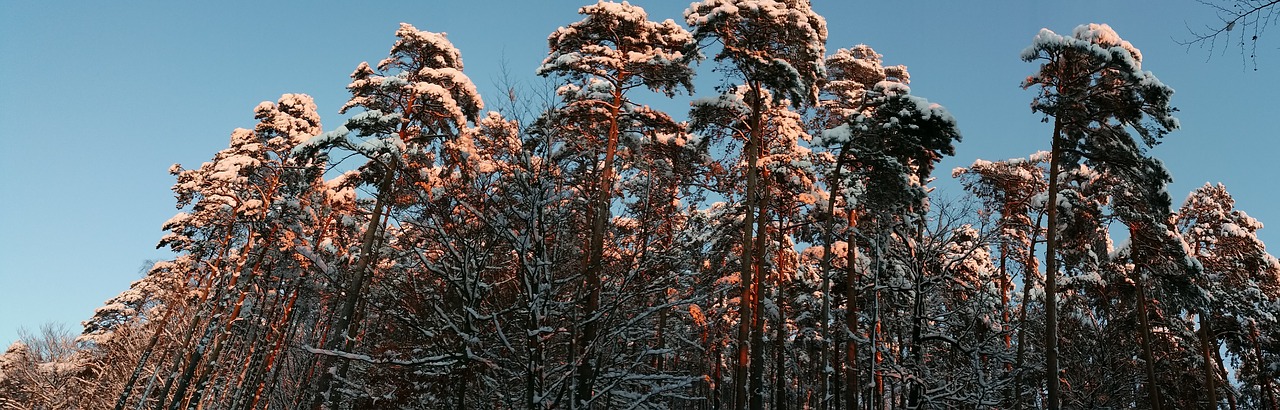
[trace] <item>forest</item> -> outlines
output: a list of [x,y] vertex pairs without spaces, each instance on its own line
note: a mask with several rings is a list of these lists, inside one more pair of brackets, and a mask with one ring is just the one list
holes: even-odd
[[[197,167],[172,166],[177,214],[163,224],[158,246],[174,253],[93,312],[77,336],[50,328],[22,338],[0,354],[0,409],[1103,409],[1280,409],[1280,264],[1256,234],[1264,225],[1239,208],[1223,184],[1203,184],[1176,204],[1168,169],[1150,150],[1179,128],[1172,88],[1143,68],[1143,54],[1106,24],[1084,24],[1062,33],[1042,28],[1021,52],[1030,114],[1052,126],[1040,152],[945,170],[936,167],[962,141],[957,119],[945,106],[912,92],[910,72],[867,45],[828,46],[826,21],[804,0],[705,0],[691,4],[680,21],[653,19],[639,6],[600,0],[547,36],[547,55],[536,70],[552,87],[506,86],[507,94],[481,97],[448,36],[401,23],[385,59],[353,68],[338,127],[325,131],[312,96],[292,93],[258,104],[222,150]],[[959,199],[932,195],[938,178],[956,178],[965,190]],[[663,112],[652,105],[679,94],[693,97],[688,112]],[[716,88],[694,90],[694,75],[720,76]]]

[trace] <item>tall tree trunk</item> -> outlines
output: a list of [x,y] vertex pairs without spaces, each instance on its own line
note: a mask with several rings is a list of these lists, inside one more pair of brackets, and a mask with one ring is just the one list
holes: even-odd
[[179,408],[182,404],[191,380],[197,369],[201,363],[217,328],[215,320],[211,320],[199,342],[188,356],[187,361],[180,376],[177,379],[176,389],[174,393],[168,409],[175,410]]
[[718,348],[713,352],[715,361],[712,373],[712,379],[714,384],[711,386],[712,404],[712,408],[718,410],[722,408],[721,397],[721,387],[724,381],[722,372],[723,366],[723,354]]
[[[225,320],[225,324],[220,337],[215,336],[213,349],[206,362],[205,368],[196,381],[194,390],[188,404],[188,408],[193,410],[198,408],[208,386],[210,378],[221,370],[218,365],[222,353],[225,349],[226,344],[233,342],[233,327],[240,317],[248,292],[247,285],[238,283],[241,276],[247,273],[250,282],[259,276],[267,253],[273,246],[279,226],[272,228],[263,239],[267,246],[262,246],[253,263],[246,265],[248,256],[255,247],[257,237],[251,233],[242,253],[244,255],[235,268],[236,272],[229,286],[232,290],[239,288],[238,296],[231,312]],[[176,399],[173,404],[178,404]]]
[[[251,394],[265,377],[270,368],[268,357],[274,354],[271,341],[277,338],[277,333],[283,336],[284,332],[283,326],[287,326],[288,302],[287,289],[272,289],[276,291],[268,309],[263,310],[267,313],[259,315],[261,322],[255,326],[255,331],[253,336],[247,339],[253,351],[244,367],[244,375],[235,386],[233,398],[231,402],[233,408],[248,408],[248,401],[252,400]],[[259,292],[260,300],[267,298],[265,292]],[[282,319],[287,323],[279,323]],[[271,322],[267,322],[269,317]]]
[[610,112],[610,124],[601,179],[597,188],[594,216],[591,227],[587,268],[584,282],[588,294],[583,308],[586,319],[582,326],[579,344],[581,356],[578,361],[577,378],[575,400],[579,403],[586,403],[594,396],[593,385],[597,371],[594,361],[595,341],[598,332],[599,320],[597,316],[600,302],[604,231],[609,217],[614,175],[614,166],[619,134],[618,116],[622,102],[622,93],[621,84],[614,83],[613,101],[609,108]]
[[[173,359],[163,385],[157,395],[157,399],[156,409],[163,409],[169,392],[173,386],[173,384],[180,374],[180,370],[182,367],[184,354],[193,338],[197,324],[193,322],[188,328],[183,342],[173,355]],[[149,395],[144,394],[139,401],[144,401],[148,399]]]
[[1056,256],[1058,243],[1057,236],[1058,223],[1057,204],[1059,193],[1059,178],[1063,125],[1063,121],[1059,116],[1055,116],[1051,148],[1047,210],[1047,214],[1045,292],[1045,380],[1048,392],[1047,405],[1048,410],[1058,410],[1060,405],[1057,340],[1057,330],[1056,279],[1058,266]]
[[778,227],[776,234],[777,251],[775,255],[775,268],[774,272],[776,297],[774,304],[777,309],[777,319],[775,323],[773,346],[774,352],[774,387],[773,392],[774,403],[773,410],[785,410],[787,401],[785,354],[785,342],[786,314],[785,309],[787,297],[785,290],[784,276],[782,259],[783,251],[786,247],[784,230],[782,226],[782,219],[779,215]]
[[149,378],[148,382],[144,390],[142,397],[138,401],[135,410],[142,410],[147,402],[147,398],[150,394],[152,390],[159,375],[159,372],[153,372]]
[[1280,406],[1272,386],[1273,381],[1265,372],[1264,368],[1267,364],[1264,360],[1263,350],[1260,339],[1261,334],[1256,321],[1251,320],[1251,337],[1254,347],[1254,351],[1257,363],[1255,371],[1256,373],[1255,377],[1259,380],[1260,399],[1265,405],[1264,409],[1273,410],[1280,410]]
[[[782,280],[781,272],[777,272],[776,293],[779,297],[775,301],[778,311],[773,343],[775,367],[774,402],[773,410],[785,410],[787,401],[785,354],[785,333],[786,321],[784,284]],[[784,244],[779,241],[780,250]]]
[[845,410],[858,410],[860,388],[859,383],[857,341],[859,314],[859,300],[857,267],[858,263],[858,251],[855,231],[858,224],[858,215],[855,209],[847,209],[848,230],[846,242],[846,258],[845,287],[846,307],[845,324],[848,335],[845,348],[845,364],[847,369],[845,377],[845,388],[847,397],[845,405]]
[[1032,228],[1029,247],[1024,263],[1023,278],[1023,290],[1021,302],[1019,309],[1019,327],[1017,337],[1017,350],[1015,362],[1014,399],[1013,409],[1020,410],[1023,403],[1024,369],[1026,345],[1027,315],[1027,309],[1030,299],[1030,290],[1034,282],[1034,278],[1038,273],[1038,262],[1035,252],[1036,239],[1043,214],[1039,214]]
[[769,187],[762,185],[760,189],[759,202],[757,207],[758,213],[756,220],[756,237],[753,283],[753,326],[751,335],[750,392],[749,402],[751,410],[763,410],[764,402],[764,389],[763,385],[764,371],[764,328],[765,320],[762,307],[762,297],[766,263],[764,262],[767,251],[767,226],[769,219],[767,212],[771,198]]
[[[356,335],[352,326],[357,304],[360,300],[367,274],[377,251],[375,244],[378,232],[382,231],[383,219],[388,199],[392,194],[391,190],[395,177],[396,169],[387,168],[375,196],[375,204],[369,223],[362,236],[360,259],[344,287],[347,292],[337,316],[330,328],[335,333],[326,344],[326,350],[336,350],[346,340],[353,340]],[[334,376],[333,369],[335,359],[333,355],[325,354],[321,360],[321,372],[311,407],[320,410],[326,401],[330,402],[330,407],[336,409],[339,399],[331,384]]]
[[737,360],[735,364],[734,387],[734,408],[740,410],[747,408],[747,381],[750,363],[750,337],[756,293],[753,278],[755,260],[753,228],[754,230],[758,174],[758,165],[762,133],[761,88],[757,82],[750,82],[749,101],[750,106],[749,131],[748,140],[744,149],[747,165],[746,185],[744,195],[744,213],[740,254],[740,274],[741,296],[739,302],[739,325],[737,341]]
[[[1008,271],[1007,267],[1009,247],[1007,238],[1002,238],[999,251],[999,267],[1001,294],[1001,298],[1000,311],[1003,324],[1007,325],[1010,321],[1009,303],[1010,305],[1010,293],[1012,290],[1012,280]],[[1005,331],[1004,340],[1006,349],[1012,347],[1012,334]],[[1005,212],[1009,212],[1008,207],[1006,207]]]
[[845,366],[841,358],[845,356],[841,354],[834,354],[832,357],[832,366],[833,370],[832,375],[833,380],[831,386],[836,390],[831,393],[832,405],[827,407],[831,409],[840,409],[844,408],[843,401],[846,394],[843,390],[844,383],[843,378],[845,375],[843,370]]
[[[541,321],[537,306],[530,306],[527,318],[530,324],[529,336],[527,339],[526,350],[528,357],[528,362],[526,363],[525,398],[527,409],[531,410],[541,408],[538,403],[542,401],[542,395],[544,363],[542,349]],[[542,286],[539,282],[534,281],[535,285],[527,288],[537,293],[530,295],[530,300],[540,300],[542,296],[540,290]]]
[[[531,357],[529,381],[537,396],[537,401],[534,401],[533,393],[529,396],[531,407],[546,408],[539,403],[545,403],[544,392],[546,376],[546,350],[542,333],[543,319],[546,315],[544,305],[550,297],[543,290],[551,286],[540,279],[544,277],[541,271],[547,267],[539,263],[535,268],[533,283],[537,284],[533,288],[536,293],[538,300],[537,304],[530,309],[530,319],[538,331],[537,337],[530,338],[530,351]],[[534,256],[540,261],[544,258],[544,250],[539,245]]]
[[283,353],[284,341],[293,333],[294,315],[294,307],[301,291],[302,281],[307,275],[303,274],[296,280],[283,313],[283,323],[278,323],[281,327],[271,350],[266,358],[265,368],[266,376],[256,384],[253,390],[253,396],[248,407],[250,409],[256,409],[258,404],[262,397],[263,391],[266,385],[273,384],[281,366],[277,363]]
[[840,184],[845,157],[844,153],[849,150],[846,144],[836,162],[834,173],[828,181],[829,190],[827,207],[823,220],[823,254],[820,264],[822,275],[822,302],[820,324],[822,343],[819,349],[819,364],[821,368],[820,376],[822,380],[819,386],[819,409],[828,410],[831,396],[832,378],[835,369],[831,359],[835,346],[832,342],[832,338],[830,330],[831,312],[831,278],[833,274],[832,266],[834,235],[834,210],[840,190]]
[[1217,410],[1218,404],[1216,382],[1217,377],[1213,362],[1213,356],[1210,349],[1211,344],[1210,340],[1214,337],[1213,333],[1210,327],[1210,316],[1202,310],[1199,315],[1200,326],[1198,333],[1201,342],[1202,358],[1204,362],[1204,366],[1205,388],[1210,410]]
[[885,384],[881,367],[883,359],[883,352],[879,345],[883,342],[883,338],[881,317],[879,281],[883,272],[884,264],[883,246],[886,242],[885,235],[881,233],[881,237],[875,245],[876,268],[873,273],[873,284],[872,296],[873,300],[872,319],[872,327],[870,337],[871,369],[870,374],[873,384],[872,396],[869,400],[874,410],[881,410],[885,408]]
[[[232,275],[230,283],[224,286],[222,282],[224,275],[217,274],[227,259],[233,235],[229,228],[221,243],[221,252],[219,256],[207,264],[214,273],[208,284],[213,296],[207,291],[201,295],[202,302],[190,327],[183,349],[179,350],[174,373],[166,382],[160,394],[160,400],[156,408],[163,408],[171,386],[177,386],[169,408],[175,410],[181,403],[186,394],[190,381],[201,362],[218,326],[218,319],[224,306],[221,302],[224,291],[235,286],[239,275]],[[209,317],[208,321],[204,324],[204,332],[194,348],[187,349],[186,344],[192,339],[201,317]],[[181,362],[181,356],[186,356],[186,362]],[[187,350],[191,352],[183,355]]]
[[1150,409],[1159,410],[1163,407],[1159,392],[1158,382],[1156,378],[1151,327],[1148,318],[1145,282],[1142,278],[1143,274],[1139,271],[1134,274],[1138,303],[1138,316],[1140,321],[1144,364],[1147,379],[1146,384]]
[[[912,318],[909,352],[911,365],[917,373],[923,369],[923,350],[921,344],[924,315],[923,284],[925,272],[923,266],[917,273],[914,284]],[[906,408],[918,409],[922,401],[923,379],[913,379],[909,381],[909,395]],[[910,250],[912,259],[919,261],[919,257],[915,252],[914,245]]]
[[[211,376],[219,371],[218,361],[228,341],[232,336],[232,328],[241,311],[245,295],[242,293],[239,297],[234,309],[227,319],[226,324],[221,333],[222,337],[215,336],[213,347],[204,367],[203,371],[199,372],[200,376],[195,380],[194,389],[188,401],[187,408],[193,410],[199,406]],[[170,408],[175,408],[179,402],[176,398]],[[181,383],[179,392],[183,391]]]
[[[233,323],[240,310],[241,303],[237,303],[233,314],[228,318],[220,318],[225,307],[222,294],[224,290],[233,290],[237,288],[240,276],[240,268],[244,265],[240,264],[236,269],[236,274],[232,275],[229,283],[224,287],[220,287],[215,294],[211,315],[204,334],[195,349],[188,358],[188,362],[178,380],[175,392],[169,406],[169,410],[175,410],[187,402],[198,403],[203,387],[202,383],[207,375],[215,370],[214,363],[216,356],[210,356],[206,363],[206,353],[210,348],[210,343],[215,354],[220,352],[219,348],[225,337],[218,337],[228,334]],[[195,400],[187,396],[187,392],[202,363],[206,365],[201,379],[197,380]],[[249,250],[253,248],[254,236],[250,234],[250,239],[244,248],[243,254],[247,256]],[[225,320],[225,326],[219,326],[221,320]],[[244,301],[242,292],[239,301]],[[218,331],[220,327],[224,327],[223,331]]]
[[459,410],[463,410],[467,409],[466,398],[468,391],[469,384],[468,382],[471,377],[471,368],[465,355],[465,343],[463,348],[462,369],[462,377],[457,378],[458,388],[456,392],[456,402],[454,408]]
[[[656,346],[656,350],[661,352],[666,348],[665,343],[665,329],[668,318],[668,313],[669,309],[664,307],[659,309],[657,328],[655,332]],[[655,369],[658,373],[662,373],[665,369],[665,360],[666,354],[662,353],[657,355],[655,359]],[[661,303],[665,303],[664,299]]]
[[149,358],[153,353],[157,344],[160,339],[172,313],[172,310],[166,312],[160,321],[155,325],[156,329],[139,359],[135,368],[126,382],[122,391],[114,407],[114,410],[123,410],[127,400],[131,394],[134,385],[142,373]]

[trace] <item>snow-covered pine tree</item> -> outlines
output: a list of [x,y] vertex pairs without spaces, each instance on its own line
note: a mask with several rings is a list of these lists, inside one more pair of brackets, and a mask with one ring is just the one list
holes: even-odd
[[[845,138],[849,120],[870,115],[875,111],[873,89],[882,83],[909,84],[909,75],[905,66],[884,66],[882,55],[867,45],[859,45],[846,49],[842,48],[826,58],[827,75],[820,83],[820,92],[814,119],[811,124],[817,137],[811,144],[818,148],[814,162],[822,167],[822,178],[828,190],[825,213],[817,219],[824,221],[822,245],[830,249],[835,242],[836,230],[843,231],[849,259],[858,260],[858,240],[853,236],[860,216],[868,210],[859,203],[858,195],[866,189],[864,181],[855,175],[861,172],[856,163],[857,151],[854,138]],[[829,343],[843,341],[844,365],[837,369],[844,376],[845,386],[831,386],[829,374],[824,380],[822,396],[839,401],[830,390],[834,387],[838,391],[843,387],[846,407],[858,405],[860,392],[859,350],[854,337],[866,338],[866,333],[858,329],[861,279],[866,275],[854,264],[846,263],[842,280],[845,303],[844,320],[845,328],[840,337],[832,339],[827,331]],[[835,275],[831,265],[835,252],[824,252],[824,281],[830,282]],[[830,317],[830,285],[824,285],[825,303],[824,316]],[[842,202],[844,208],[838,215],[834,209]],[[840,354],[834,343],[829,354]],[[843,218],[843,226],[835,226],[836,218]],[[824,368],[830,366],[830,359],[823,358]]]
[[[1200,358],[1193,324],[1183,318],[1202,310],[1207,302],[1203,289],[1194,282],[1201,269],[1191,258],[1191,252],[1172,222],[1171,199],[1165,188],[1172,179],[1160,161],[1141,155],[1135,147],[1109,152],[1110,161],[1099,163],[1099,170],[1113,175],[1116,182],[1110,187],[1113,211],[1117,222],[1123,223],[1129,230],[1129,240],[1119,252],[1129,257],[1133,265],[1129,278],[1135,290],[1136,306],[1149,394],[1156,408],[1184,408],[1198,406],[1199,395],[1188,394],[1177,386],[1203,383],[1195,373],[1180,373],[1176,369],[1196,368]],[[1121,136],[1120,141],[1134,144],[1131,138]],[[1157,340],[1155,328],[1161,333]]]
[[774,408],[785,408],[789,397],[795,397],[812,386],[805,383],[792,389],[787,379],[794,379],[798,369],[786,363],[795,338],[793,319],[799,313],[788,313],[795,308],[790,305],[798,290],[799,272],[797,246],[797,231],[812,221],[808,219],[816,214],[814,207],[820,194],[813,164],[813,153],[806,145],[813,139],[806,131],[802,115],[788,108],[786,101],[773,105],[766,118],[766,136],[763,140],[764,154],[760,161],[763,194],[759,222],[764,222],[759,234],[767,240],[761,241],[762,271],[771,274],[760,279],[773,281],[772,292],[766,293],[767,299],[762,298],[762,320],[756,325],[763,328],[765,322],[771,323],[772,385],[769,395]]
[[[1280,262],[1266,251],[1265,246],[1257,236],[1257,231],[1263,227],[1262,223],[1235,208],[1235,202],[1223,184],[1206,184],[1191,192],[1175,217],[1175,223],[1191,249],[1192,255],[1204,268],[1200,285],[1209,295],[1207,307],[1198,312],[1204,365],[1212,368],[1206,372],[1215,390],[1221,390],[1230,407],[1275,408],[1279,396],[1276,369],[1280,369],[1275,348],[1280,315],[1276,310],[1280,294]],[[1231,363],[1238,363],[1234,378],[1244,387],[1237,391],[1222,355],[1224,344]]]
[[[261,398],[261,393],[270,382],[268,376],[278,370],[281,356],[286,355],[285,346],[305,340],[307,333],[295,330],[298,325],[297,298],[308,290],[320,287],[302,252],[307,243],[320,241],[334,233],[324,227],[324,218],[333,214],[329,188],[321,179],[326,163],[310,158],[292,156],[292,149],[321,133],[321,125],[316,106],[311,97],[301,94],[285,94],[277,102],[261,102],[255,109],[255,118],[260,120],[253,130],[270,154],[274,182],[277,186],[269,206],[268,222],[280,238],[277,244],[263,245],[268,258],[260,259],[254,269],[260,272],[249,278],[251,304],[245,314],[243,336],[227,349],[234,355],[227,358],[222,379],[215,384],[210,396],[212,400],[228,401],[232,407],[254,406]],[[262,339],[273,343],[259,343]]]
[[[184,266],[169,266],[164,270],[188,275],[178,280],[191,288],[179,287],[168,291],[191,294],[190,316],[174,324],[182,335],[171,343],[172,369],[155,397],[157,408],[167,403],[170,409],[200,406],[203,400],[214,399],[228,391],[227,387],[241,381],[228,364],[249,363],[248,356],[221,357],[228,345],[242,345],[264,326],[261,308],[269,304],[264,283],[272,283],[277,275],[296,272],[288,269],[289,252],[279,252],[290,229],[300,226],[297,218],[305,213],[298,209],[297,195],[308,188],[284,187],[299,184],[308,186],[321,172],[314,164],[293,162],[290,158],[291,147],[319,132],[319,118],[309,95],[285,94],[278,104],[263,103],[255,111],[262,123],[257,130],[238,129],[232,133],[231,146],[215,155],[213,160],[194,170],[170,169],[179,179],[174,188],[180,207],[191,206],[190,212],[180,213],[163,226],[170,231],[160,242],[183,255],[173,261]],[[126,387],[117,405],[123,405],[132,391]],[[138,401],[151,400],[148,389]],[[146,355],[138,360],[138,369],[145,365]]]
[[[627,92],[632,89],[643,87],[672,96],[682,88],[692,93],[693,71],[689,64],[699,57],[692,36],[672,20],[652,22],[642,8],[630,4],[600,1],[578,9],[585,19],[558,29],[548,37],[550,53],[538,70],[539,75],[560,75],[582,88],[566,98],[567,111],[570,121],[589,121],[601,123],[591,128],[604,133],[589,132],[585,137],[595,183],[583,187],[591,205],[588,210],[589,231],[583,277],[585,294],[582,303],[582,319],[576,344],[578,351],[574,399],[580,405],[588,405],[597,394],[595,387],[598,376],[608,370],[596,368],[599,360],[595,357],[607,342],[598,339],[604,318],[601,310],[602,274],[604,266],[604,244],[615,187],[620,136],[637,132],[633,124],[638,119]],[[671,123],[665,114],[657,113],[654,119]],[[597,167],[595,161],[602,156],[603,163]]]
[[[649,327],[652,333],[648,335],[638,330],[634,333],[653,339],[644,345],[651,350],[651,373],[684,377],[705,374],[696,355],[686,356],[680,354],[698,352],[692,343],[697,332],[688,312],[688,305],[704,298],[709,292],[697,284],[700,280],[692,243],[681,240],[680,236],[690,231],[689,212],[701,198],[693,186],[705,180],[711,162],[704,139],[697,139],[685,131],[684,123],[668,132],[658,131],[640,139],[630,138],[627,150],[631,152],[632,164],[620,172],[619,187],[625,202],[625,217],[615,219],[616,238],[619,246],[621,266],[628,267],[625,281],[614,286],[617,298],[625,302],[620,306],[653,307],[658,311]],[[624,316],[652,316],[652,312],[627,312]],[[636,327],[643,329],[647,321],[641,321]],[[703,381],[696,377],[689,382]]]
[[[934,166],[944,155],[954,155],[954,143],[961,139],[954,118],[943,106],[910,94],[910,87],[895,81],[880,81],[867,91],[863,112],[846,119],[844,123],[823,133],[818,145],[850,150],[849,170],[842,172],[841,186],[858,187],[857,194],[845,199],[849,205],[850,243],[861,243],[876,250],[875,263],[871,278],[876,290],[881,280],[892,281],[892,277],[881,277],[888,272],[907,272],[883,257],[890,246],[898,245],[911,246],[920,240],[922,218],[927,211],[926,184],[930,179]],[[874,291],[870,296],[873,311],[870,315],[870,351],[879,361],[881,347],[878,333],[880,328],[879,291]],[[876,386],[871,401],[879,403],[884,399],[884,388],[878,373],[870,371]],[[868,215],[865,221],[859,221],[863,215]]]
[[[1015,378],[1006,401],[1006,406],[1015,407],[1023,401],[1023,388],[1027,374],[1033,377],[1041,372],[1024,367],[1031,362],[1025,360],[1027,352],[1028,311],[1031,289],[1038,288],[1039,258],[1035,251],[1035,244],[1040,236],[1043,208],[1036,206],[1035,199],[1046,192],[1045,166],[1049,152],[1040,151],[1027,158],[1018,158],[995,162],[978,160],[967,168],[956,168],[951,175],[960,179],[966,190],[978,197],[984,208],[984,215],[998,214],[996,225],[998,246],[997,261],[1001,284],[1001,314],[1005,323],[1016,324],[1016,343],[1010,333],[1006,335],[1005,346],[1016,346],[1017,353],[1013,369]],[[1021,266],[1022,292],[1017,302],[1018,317],[1015,322],[1011,316],[1013,283],[1010,264]]]
[[378,62],[377,70],[362,62],[351,75],[352,81],[347,87],[352,96],[343,107],[342,112],[357,108],[364,110],[350,118],[343,127],[320,136],[295,149],[297,155],[308,156],[323,150],[339,148],[355,152],[370,160],[359,169],[361,181],[374,187],[374,203],[362,239],[356,262],[346,274],[342,299],[330,328],[331,334],[321,349],[314,349],[321,357],[312,407],[318,409],[328,401],[330,408],[337,408],[342,393],[331,384],[335,376],[344,376],[350,361],[345,360],[335,369],[336,357],[353,349],[359,330],[357,307],[384,244],[384,227],[394,211],[414,205],[406,200],[417,197],[412,192],[421,185],[430,186],[434,178],[455,168],[462,159],[459,153],[441,148],[445,143],[457,137],[470,121],[475,121],[483,104],[474,85],[462,71],[463,66],[460,53],[444,34],[422,31],[407,23],[402,23],[396,33],[397,40],[386,58]]
[[1064,164],[1070,169],[1083,158],[1096,166],[1103,164],[1119,167],[1127,166],[1122,161],[1140,157],[1129,130],[1136,132],[1146,146],[1153,146],[1169,131],[1179,126],[1168,101],[1173,91],[1162,83],[1150,72],[1141,70],[1142,54],[1105,24],[1079,25],[1069,37],[1043,28],[1022,53],[1022,60],[1030,62],[1042,61],[1038,70],[1023,82],[1023,88],[1039,87],[1038,94],[1032,104],[1033,111],[1044,113],[1046,122],[1050,116],[1054,122],[1049,176],[1046,296],[1046,329],[1045,346],[1049,409],[1056,410],[1060,407],[1060,387],[1058,376],[1056,279],[1058,267],[1055,255],[1058,249],[1058,174]]
[[[785,303],[794,290],[791,285],[798,273],[795,235],[798,229],[806,224],[807,208],[815,203],[819,194],[815,185],[812,153],[805,145],[811,138],[805,129],[802,116],[792,109],[789,100],[774,100],[765,90],[760,115],[762,157],[757,160],[760,172],[758,206],[754,221],[757,234],[753,245],[761,258],[753,274],[761,283],[749,283],[761,292],[753,307],[753,316],[742,319],[752,323],[751,344],[761,349],[752,353],[759,368],[752,367],[752,371],[760,374],[761,388],[767,371],[771,371],[773,382],[772,390],[760,394],[776,403],[789,393],[784,383],[788,368],[783,352],[790,337]],[[744,103],[749,89],[739,85],[734,93],[694,101],[692,128],[712,140],[727,140],[740,143],[749,137],[750,108]],[[722,196],[731,197],[740,191],[738,183],[746,170],[739,158],[729,157],[718,167],[729,172],[717,176]],[[739,218],[728,218],[716,222],[728,230],[736,230]],[[774,346],[764,346],[764,340],[770,331]],[[772,354],[772,366],[765,367],[766,353]],[[772,292],[766,291],[765,282],[772,282]],[[771,329],[766,326],[767,322],[775,323]]]
[[128,290],[106,301],[103,306],[95,309],[94,316],[82,323],[85,331],[76,339],[87,350],[93,351],[103,362],[97,375],[93,378],[100,391],[91,394],[98,397],[120,397],[115,403],[116,408],[121,408],[134,391],[136,382],[147,372],[153,383],[157,375],[157,366],[147,360],[159,351],[161,357],[167,355],[161,342],[166,331],[173,331],[168,325],[173,317],[191,307],[185,292],[188,288],[186,280],[192,276],[181,269],[192,265],[185,260],[188,255],[181,255],[173,261],[156,262],[142,279],[135,281]]
[[757,316],[761,254],[755,247],[754,225],[760,196],[759,160],[763,152],[763,107],[768,90],[778,100],[787,99],[796,105],[811,102],[817,98],[816,82],[822,77],[827,30],[825,19],[813,12],[807,0],[706,0],[691,4],[685,13],[686,22],[693,28],[693,37],[699,42],[718,41],[720,48],[713,59],[727,67],[746,89],[743,104],[748,108],[743,156],[746,163],[742,233],[739,258],[741,293],[739,312],[740,319],[734,377],[734,408],[747,409],[749,394],[751,410],[762,410],[762,349],[750,343],[752,326],[751,319]]

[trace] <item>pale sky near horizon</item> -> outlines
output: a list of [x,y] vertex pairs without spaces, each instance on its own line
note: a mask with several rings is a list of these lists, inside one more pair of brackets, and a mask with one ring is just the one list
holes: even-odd
[[[325,131],[341,125],[347,116],[336,113],[346,98],[347,75],[362,61],[376,62],[386,55],[399,22],[447,34],[462,53],[467,71],[485,97],[504,95],[494,84],[504,60],[515,80],[539,82],[532,72],[546,53],[545,37],[557,27],[578,20],[576,9],[587,1],[382,2],[371,5],[305,2],[6,2],[0,3],[0,255],[0,352],[17,338],[18,327],[36,330],[42,322],[64,322],[74,334],[96,308],[140,277],[147,260],[171,257],[168,252],[154,249],[162,223],[176,212],[167,168],[175,162],[193,168],[227,145],[231,129],[254,126],[252,107],[286,93],[308,93],[317,99]],[[828,20],[828,52],[864,42],[883,54],[886,64],[908,64],[914,93],[950,108],[965,137],[936,173],[941,192],[954,197],[962,193],[948,172],[979,158],[993,160],[1020,157],[1048,148],[1049,127],[1028,109],[1034,92],[1020,89],[1019,82],[1037,67],[1018,58],[1042,26],[1064,34],[1081,23],[1107,23],[1144,53],[1144,66],[1177,91],[1173,100],[1183,127],[1152,152],[1169,166],[1176,181],[1169,187],[1177,207],[1189,191],[1207,182],[1224,182],[1242,210],[1266,223],[1280,224],[1276,178],[1280,176],[1273,96],[1280,95],[1280,31],[1268,32],[1260,45],[1257,72],[1233,49],[1217,53],[1177,45],[1191,27],[1217,22],[1209,9],[1191,0],[1137,1],[864,2],[815,0],[814,8]],[[636,1],[656,20],[681,18],[688,1]],[[710,59],[700,66],[697,96],[711,95],[719,78]],[[683,116],[689,97],[644,102]],[[1260,233],[1280,248],[1280,227]]]

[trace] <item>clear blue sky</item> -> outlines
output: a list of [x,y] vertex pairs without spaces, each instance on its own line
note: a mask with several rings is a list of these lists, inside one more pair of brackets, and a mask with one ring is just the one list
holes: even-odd
[[[6,2],[0,7],[0,350],[16,339],[18,327],[34,329],[44,322],[64,322],[76,332],[93,309],[140,277],[145,261],[170,256],[155,249],[162,223],[175,213],[167,169],[173,162],[195,167],[226,146],[232,128],[253,126],[252,107],[285,93],[308,93],[316,98],[327,131],[341,124],[347,76],[359,62],[384,58],[399,22],[409,22],[424,30],[444,31],[462,51],[467,71],[485,96],[498,96],[493,80],[504,57],[516,78],[534,82],[533,70],[546,52],[545,36],[557,27],[577,20],[577,1],[378,2],[371,5],[261,2]],[[913,92],[949,107],[965,134],[956,156],[939,167],[939,186],[950,195],[960,194],[948,171],[977,159],[1005,159],[1047,148],[1049,129],[1027,106],[1033,94],[1017,86],[1035,67],[1017,58],[1041,26],[1063,33],[1084,22],[1107,23],[1144,52],[1144,66],[1174,88],[1183,126],[1153,153],[1167,162],[1176,180],[1169,190],[1179,203],[1189,191],[1207,181],[1224,182],[1243,209],[1264,222],[1280,224],[1276,178],[1280,177],[1273,97],[1280,94],[1280,30],[1260,46],[1259,71],[1252,71],[1232,49],[1207,61],[1207,52],[1178,46],[1174,40],[1186,36],[1185,26],[1215,22],[1208,10],[1190,0],[1142,1],[866,2],[815,0],[815,9],[829,21],[829,50],[865,42],[884,55],[888,64],[907,64],[911,70]],[[680,19],[688,1],[637,1],[655,19]],[[716,80],[710,61],[700,68],[699,93],[709,93]],[[669,102],[647,101],[681,116],[688,99]],[[1261,234],[1280,248],[1280,227]]]

